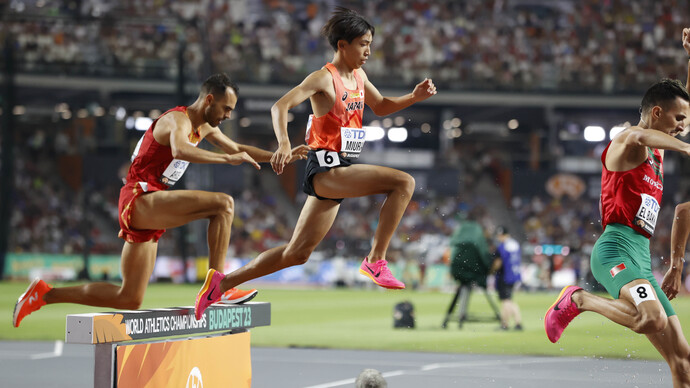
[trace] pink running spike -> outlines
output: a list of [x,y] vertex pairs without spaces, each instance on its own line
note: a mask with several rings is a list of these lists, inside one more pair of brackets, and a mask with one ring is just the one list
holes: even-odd
[[220,284],[225,275],[213,269],[209,269],[204,283],[197,296],[195,304],[195,317],[197,320],[201,319],[206,308],[220,299],[223,293],[220,288]]
[[551,342],[554,343],[558,341],[565,329],[572,320],[581,313],[574,302],[572,300],[573,293],[583,288],[575,286],[565,286],[562,290],[555,302],[548,310],[546,313],[544,321],[546,334]]
[[360,273],[370,278],[373,282],[382,287],[390,289],[405,289],[405,284],[394,277],[387,265],[387,260],[379,260],[372,264],[368,262],[367,258],[365,258],[362,263],[359,269]]

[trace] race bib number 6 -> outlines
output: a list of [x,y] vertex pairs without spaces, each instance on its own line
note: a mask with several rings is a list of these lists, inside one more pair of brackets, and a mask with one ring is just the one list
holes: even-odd
[[340,161],[338,153],[334,151],[319,150],[315,152],[320,167],[332,167],[340,165]]

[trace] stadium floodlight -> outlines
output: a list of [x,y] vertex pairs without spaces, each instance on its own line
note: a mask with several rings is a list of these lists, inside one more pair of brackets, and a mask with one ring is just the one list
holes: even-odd
[[391,127],[388,131],[387,135],[389,140],[392,142],[403,142],[407,139],[408,135],[407,129],[403,127]]
[[379,126],[364,126],[362,127],[365,131],[365,141],[376,141],[381,139],[385,136],[385,132],[384,129]]
[[151,118],[147,117],[139,117],[135,119],[134,128],[139,131],[146,131],[150,126],[153,121]]
[[123,107],[118,107],[115,113],[115,116],[116,120],[120,121],[125,120],[126,116],[126,109]]
[[613,127],[612,127],[609,133],[609,138],[611,141],[614,137],[625,129],[625,127],[621,126],[615,126]]
[[584,130],[584,137],[586,141],[591,142],[598,142],[604,140],[606,136],[604,129],[600,126],[587,126]]
[[24,105],[15,105],[13,108],[13,114],[19,116],[19,115],[23,115],[26,113],[26,109]]

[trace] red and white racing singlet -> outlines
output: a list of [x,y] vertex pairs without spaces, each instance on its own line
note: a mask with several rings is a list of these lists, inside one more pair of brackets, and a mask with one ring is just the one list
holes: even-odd
[[[154,121],[139,141],[132,155],[131,159],[132,163],[130,167],[126,178],[127,184],[134,184],[139,183],[144,191],[152,191],[165,190],[172,186],[182,177],[190,162],[172,158],[172,154],[171,147],[162,145],[156,141],[153,135],[156,124],[161,117],[171,112],[177,111],[187,114],[187,106],[178,106],[165,112]],[[197,146],[201,140],[199,134],[198,130],[193,129],[188,138],[190,144]]]

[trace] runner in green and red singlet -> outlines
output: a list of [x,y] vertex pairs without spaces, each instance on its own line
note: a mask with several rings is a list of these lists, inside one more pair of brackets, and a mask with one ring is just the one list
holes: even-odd
[[[690,348],[683,334],[680,322],[667,297],[652,274],[649,241],[656,227],[664,184],[663,167],[664,150],[677,151],[690,156],[690,145],[675,138],[690,122],[690,95],[680,81],[664,79],[649,88],[642,99],[640,122],[617,135],[606,148],[601,157],[602,169],[600,208],[604,232],[595,244],[591,258],[592,273],[614,299],[603,298],[589,293],[576,286],[566,286],[545,315],[545,330],[550,341],[556,342],[570,322],[583,311],[592,311],[647,337],[670,365],[674,387],[690,387]],[[683,29],[683,45],[690,56],[690,29]],[[690,82],[690,63],[688,76]]]

